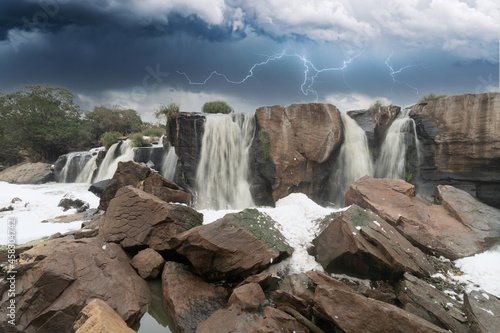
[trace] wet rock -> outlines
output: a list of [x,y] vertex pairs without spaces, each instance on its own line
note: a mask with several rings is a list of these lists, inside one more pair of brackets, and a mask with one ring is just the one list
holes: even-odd
[[89,304],[84,307],[78,316],[73,328],[76,333],[134,333],[135,331],[129,328],[123,320],[107,303],[100,299],[94,299]]
[[77,210],[77,213],[81,213],[85,211],[89,208],[89,204],[81,199],[77,199],[65,197],[66,198],[61,199],[58,205],[58,207],[62,207],[64,211],[66,211],[73,208]]
[[472,332],[477,333],[487,333],[498,332],[500,329],[500,299],[493,295],[483,291],[473,291],[464,295],[464,310],[467,316],[469,323],[471,324]]
[[395,281],[400,279],[406,271],[421,276],[428,276],[434,273],[434,268],[427,260],[424,254],[407,240],[393,227],[369,210],[363,209],[353,204],[347,211],[338,213],[332,223],[313,241],[318,253],[318,260],[326,271],[333,273],[342,273],[362,278],[369,278],[375,280],[386,280]]
[[136,255],[132,259],[131,264],[138,272],[140,276],[144,279],[155,279],[160,273],[164,265],[165,261],[161,255],[150,247],[141,251]]
[[173,319],[179,333],[188,332],[195,332],[199,324],[208,318],[216,311],[223,308],[226,305],[229,294],[225,288],[216,286],[206,282],[192,271],[191,267],[175,262],[166,262],[163,269],[162,278],[163,302],[166,309]]
[[273,280],[272,274],[270,273],[263,273],[259,274],[253,275],[247,278],[238,285],[237,287],[239,287],[249,283],[256,283],[260,285],[263,290],[267,290],[271,287]]
[[88,190],[96,195],[96,196],[100,197],[108,184],[110,181],[110,179],[106,179],[92,184],[89,188]]
[[242,212],[228,215],[212,223],[200,226],[173,237],[169,243],[171,247],[190,261],[200,275],[209,280],[234,280],[243,279],[251,275],[258,273],[272,263],[276,263],[290,255],[293,250],[287,243],[285,239],[274,225],[274,221],[267,215],[259,212],[255,209],[248,209]]
[[182,205],[168,203],[151,194],[145,192],[132,186],[127,186],[120,189],[110,203],[107,211],[99,227],[99,232],[105,241],[119,243],[126,249],[138,249],[149,247],[157,251],[170,250],[169,240],[174,236],[201,224],[204,216],[189,207]]
[[[16,267],[16,327],[22,332],[65,332],[70,331],[77,316],[82,309],[95,298],[104,299],[126,323],[131,324],[144,314],[150,301],[150,293],[146,282],[140,278],[130,264],[130,259],[118,244],[105,243],[95,238],[78,240],[67,238],[42,243],[21,255],[21,264]],[[6,305],[10,302],[8,279],[0,281],[0,315],[5,318]]]
[[243,310],[251,312],[254,311],[259,311],[261,306],[267,300],[262,289],[259,284],[255,283],[249,283],[242,286],[235,288],[232,293],[228,301],[228,306],[236,306]]
[[13,166],[6,169],[0,172],[0,181],[3,181],[15,184],[40,184],[48,182],[53,180],[53,175],[50,164],[38,162],[39,163],[24,163]]

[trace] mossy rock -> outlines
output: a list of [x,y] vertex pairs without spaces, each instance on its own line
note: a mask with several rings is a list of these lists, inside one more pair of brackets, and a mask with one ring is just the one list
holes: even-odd
[[243,229],[250,233],[265,244],[269,248],[277,254],[278,256],[275,261],[276,262],[280,261],[290,256],[293,252],[293,248],[288,243],[286,239],[277,228],[276,223],[270,216],[255,209],[245,209],[245,210],[232,216],[235,222]]

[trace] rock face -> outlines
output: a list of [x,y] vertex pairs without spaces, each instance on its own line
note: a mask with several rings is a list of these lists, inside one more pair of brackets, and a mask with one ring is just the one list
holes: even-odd
[[[314,311],[317,316],[333,323],[346,333],[355,332],[399,332],[403,333],[410,332],[436,332],[445,333],[447,331],[436,326],[419,317],[405,311],[395,306],[359,295],[353,291],[346,285],[341,282],[329,277],[325,275],[321,278],[315,277],[308,273],[313,281],[318,284],[315,293],[315,300]],[[315,272],[315,276],[323,274]]]
[[106,210],[111,200],[120,188],[130,185],[140,188],[147,192],[152,194],[165,201],[172,202],[184,203],[189,205],[191,201],[191,196],[186,192],[179,190],[178,186],[149,168],[141,164],[131,161],[126,162],[119,162],[117,169],[113,177],[107,185],[101,195],[99,209]]
[[99,299],[94,299],[86,306],[81,311],[73,327],[75,333],[134,333],[135,331],[129,328],[120,316],[105,302]]
[[[320,195],[319,190],[325,177],[329,176],[326,170],[320,170],[319,165],[328,163],[334,153],[339,147],[343,141],[342,123],[338,109],[334,105],[314,103],[310,104],[296,104],[286,107],[276,106],[259,108],[256,112],[256,120],[258,132],[254,141],[262,155],[260,160],[254,160],[252,168],[260,176],[256,178],[264,184],[252,184],[258,188],[272,188],[272,196],[274,201],[284,197],[291,193],[298,192],[304,193],[310,196]],[[273,164],[274,168],[266,165],[267,159]]]
[[153,146],[151,147],[139,147],[134,150],[134,157],[133,159],[135,162],[148,164],[146,163],[153,162],[153,167],[157,172],[161,171],[162,162],[164,157],[165,151],[163,146]]
[[212,223],[194,228],[188,231],[173,237],[169,243],[171,247],[189,260],[199,274],[209,280],[235,280],[242,279],[259,272],[272,263],[278,262],[292,253],[292,249],[278,230],[274,227],[272,219],[254,209],[248,209],[240,213],[228,215]]
[[[144,314],[150,301],[150,293],[146,282],[140,278],[130,264],[130,259],[119,245],[106,243],[95,238],[76,240],[67,238],[49,241],[39,251],[37,246],[21,255],[24,258],[29,258],[29,252],[36,255],[30,262],[17,267],[16,284],[16,328],[23,332],[66,332],[70,331],[77,316],[82,309],[95,298],[104,299],[126,323],[131,324]],[[5,309],[8,302],[10,302],[8,293],[9,285],[8,280],[3,280],[0,284],[0,310],[2,317],[6,317]],[[0,329],[7,331],[6,322],[1,321]]]
[[318,260],[327,272],[346,274],[374,280],[387,280],[396,281],[400,279],[406,271],[421,276],[428,276],[434,273],[434,269],[422,252],[402,236],[397,230],[382,219],[371,212],[356,205],[352,205],[347,211],[338,213],[336,217],[326,229],[313,241],[318,253]]
[[203,219],[202,215],[189,207],[182,205],[166,203],[153,195],[131,186],[127,186],[120,189],[111,201],[104,217],[101,221],[99,228],[99,233],[105,241],[119,243],[126,249],[134,250],[149,247],[157,251],[171,250],[168,241],[175,235],[181,233],[201,224]]
[[140,276],[144,279],[155,279],[159,275],[162,270],[165,261],[161,255],[150,247],[141,251],[132,259],[131,264],[138,272]]
[[473,291],[469,294],[464,294],[464,306],[465,312],[471,323],[471,328],[474,333],[498,332],[500,328],[500,299],[495,296],[483,291]]
[[470,94],[454,96],[418,104],[413,107],[410,115],[415,121],[417,125],[417,133],[421,142],[424,159],[421,176],[424,182],[444,184],[463,183],[470,183],[476,186],[478,198],[489,204],[500,208],[500,135],[500,93],[486,93],[482,94]]
[[53,180],[53,174],[51,170],[51,164],[39,163],[25,163],[16,165],[6,169],[0,172],[0,181],[3,181],[16,184],[41,184]]
[[195,332],[198,325],[209,317],[216,311],[224,307],[226,304],[229,294],[225,288],[216,286],[206,282],[201,278],[192,272],[192,268],[182,264],[174,262],[167,262],[164,267],[162,277],[163,302],[166,309],[173,319],[179,333],[190,332]]
[[[346,205],[355,204],[372,211],[391,224],[413,244],[423,251],[431,254],[442,255],[450,259],[455,259],[480,253],[490,246],[499,237],[497,229],[484,230],[484,222],[478,221],[470,221],[466,224],[459,220],[442,205],[433,205],[421,200],[414,196],[414,186],[398,179],[375,179],[365,176],[352,185],[345,196]],[[476,205],[478,211],[483,210],[483,205],[469,196],[469,205]]]

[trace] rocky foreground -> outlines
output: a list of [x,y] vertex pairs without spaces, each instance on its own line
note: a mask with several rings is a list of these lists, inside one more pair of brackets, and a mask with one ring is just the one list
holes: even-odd
[[[485,292],[465,293],[461,287],[432,276],[436,273],[451,274],[452,264],[439,256],[456,259],[482,252],[500,240],[500,212],[479,202],[468,194],[451,186],[439,186],[433,203],[414,195],[414,186],[401,180],[362,178],[351,187],[344,197],[349,208],[317,221],[320,231],[309,251],[321,264],[326,272],[312,271],[296,275],[268,273],[268,268],[287,259],[293,252],[271,217],[254,209],[228,215],[210,224],[203,225],[203,215],[189,207],[189,194],[181,192],[173,183],[135,162],[120,162],[118,170],[101,195],[101,207],[107,211],[76,233],[55,236],[19,254],[15,268],[15,289],[12,294],[10,279],[0,282],[0,332],[133,332],[129,327],[147,311],[151,300],[147,279],[161,279],[163,304],[175,323],[178,332],[484,332],[497,332],[500,328],[500,299]],[[7,322],[11,304],[15,304],[15,326]]]

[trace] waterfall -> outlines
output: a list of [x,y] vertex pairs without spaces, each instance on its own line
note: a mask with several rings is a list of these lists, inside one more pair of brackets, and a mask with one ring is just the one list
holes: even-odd
[[253,117],[237,114],[224,115],[220,114],[206,116],[202,141],[200,161],[198,166],[196,179],[197,185],[197,209],[243,209],[254,205],[248,180],[249,168],[249,150],[253,135],[254,128],[253,123]]
[[373,166],[368,146],[368,141],[364,131],[348,114],[341,113],[344,126],[344,142],[340,150],[339,156],[334,165],[334,174],[331,186],[331,193],[330,198],[332,202],[338,205],[342,205],[345,192],[349,189],[349,186],[365,175],[373,176]]
[[163,148],[167,151],[164,155],[162,162],[161,174],[166,178],[174,182],[174,178],[177,166],[178,159],[179,159],[175,151],[175,148],[169,145],[168,146]]
[[408,150],[412,145],[416,149],[417,159],[420,162],[420,144],[417,137],[415,124],[414,120],[409,117],[410,109],[405,109],[399,114],[387,130],[385,137],[380,149],[380,152],[375,164],[375,176],[379,178],[396,178],[409,180],[410,175],[406,175],[408,158]]
[[118,166],[118,162],[123,161],[129,161],[133,160],[134,156],[134,150],[132,146],[131,141],[127,140],[125,141],[121,141],[112,145],[107,152],[105,157],[98,169],[98,171],[94,182],[102,181],[103,180],[112,178]]
[[68,183],[77,182],[78,177],[82,171],[93,157],[91,152],[74,152],[66,155],[66,162],[59,175],[59,182],[64,183]]

